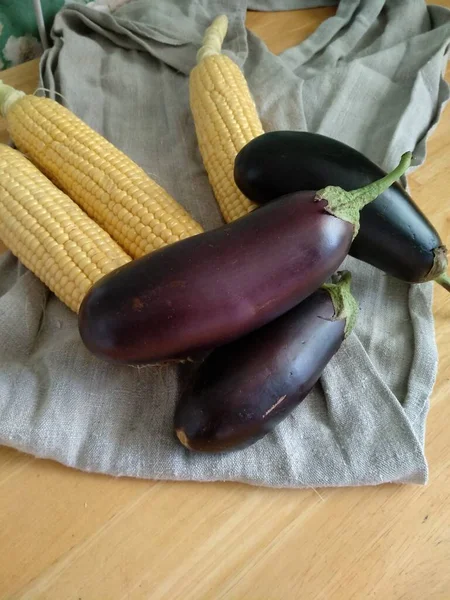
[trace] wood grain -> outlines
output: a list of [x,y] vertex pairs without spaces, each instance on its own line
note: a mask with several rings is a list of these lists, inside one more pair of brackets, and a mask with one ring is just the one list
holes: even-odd
[[[39,460],[4,447],[0,452],[0,599],[92,599],[275,600],[296,599],[345,600],[369,598],[404,600],[450,600],[450,402],[450,300],[448,294],[436,286],[434,308],[440,364],[427,424],[426,451],[430,467],[430,482],[426,487],[385,485],[371,488],[308,490],[284,490],[257,488],[236,484],[173,483],[119,479],[80,472],[49,461]],[[450,242],[450,214],[448,210],[448,190],[450,186],[450,110],[448,106],[430,140],[426,163],[410,177],[412,195],[437,227],[446,243]],[[281,13],[249,13],[248,24],[276,52],[304,40],[334,8]],[[37,83],[37,63],[31,62],[1,74],[7,82],[32,92]],[[450,7],[450,0],[440,0],[440,4]],[[5,140],[5,132],[0,127],[0,140]]]

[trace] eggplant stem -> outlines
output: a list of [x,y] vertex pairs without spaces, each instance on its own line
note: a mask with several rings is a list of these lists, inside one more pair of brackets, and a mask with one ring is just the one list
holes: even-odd
[[325,200],[327,203],[326,211],[333,215],[354,225],[354,236],[355,238],[359,230],[359,219],[360,211],[368,204],[375,199],[400,178],[408,169],[411,163],[412,153],[408,152],[403,154],[399,163],[393,170],[382,178],[370,184],[356,190],[348,191],[336,186],[329,186],[317,192],[315,197],[316,201]]
[[442,286],[445,289],[449,292],[450,292],[450,277],[448,274],[444,273],[437,277],[436,276],[435,282]]
[[354,328],[357,318],[359,307],[357,302],[351,293],[351,274],[348,270],[337,273],[332,279],[332,284],[324,284],[320,287],[328,292],[331,298],[335,311],[334,320],[345,320],[344,336],[347,337]]
[[226,15],[222,15],[215,18],[211,25],[206,30],[203,38],[202,45],[197,54],[197,64],[207,57],[221,54],[222,45],[226,35],[228,27],[228,19]]
[[356,190],[348,192],[352,199],[354,204],[357,204],[360,210],[386,190],[394,183],[407,171],[411,164],[412,154],[411,152],[406,152],[401,157],[399,164],[389,173],[382,178],[374,182]]

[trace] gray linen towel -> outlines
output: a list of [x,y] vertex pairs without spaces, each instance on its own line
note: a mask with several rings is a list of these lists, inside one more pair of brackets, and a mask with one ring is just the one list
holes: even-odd
[[[432,284],[409,286],[349,257],[343,265],[353,272],[353,290],[361,305],[357,328],[330,363],[311,395],[271,434],[245,451],[213,456],[189,454],[172,436],[172,414],[180,384],[189,374],[189,368],[139,368],[111,366],[89,355],[79,339],[76,317],[8,253],[0,259],[0,443],[81,469],[136,477],[206,481],[229,480],[272,486],[338,486],[378,484],[384,482],[425,483],[428,477],[423,441],[428,402],[436,375],[437,359],[431,308]],[[325,21],[307,41],[275,57],[258,38],[246,31],[244,23],[247,5],[243,0],[185,1],[133,0],[112,14],[77,5],[68,6],[57,16],[52,33],[54,45],[44,56],[41,65],[42,85],[63,95],[66,105],[140,164],[208,229],[222,223],[199,153],[188,102],[188,76],[205,28],[217,14],[226,13],[231,21],[225,51],[244,69],[266,130],[299,129],[320,132],[351,144],[388,170],[405,150],[414,150],[416,167],[425,159],[426,137],[437,122],[449,90],[442,77],[450,34],[449,10],[426,6],[422,0],[341,0],[336,16]],[[261,10],[326,5],[331,2],[253,1],[248,6]]]

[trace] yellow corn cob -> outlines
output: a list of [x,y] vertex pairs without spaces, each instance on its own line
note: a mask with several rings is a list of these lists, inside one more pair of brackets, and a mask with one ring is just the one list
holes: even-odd
[[256,205],[250,201],[240,192],[235,183],[233,174],[235,158],[240,149],[255,137],[264,133],[255,104],[250,94],[244,75],[236,64],[226,55],[221,54],[221,47],[227,31],[227,16],[217,17],[210,27],[206,30],[202,46],[197,55],[197,64],[191,72],[190,79],[190,104],[195,124],[199,147],[210,182],[224,219],[229,222],[250,212]]
[[0,238],[19,259],[29,269],[72,310],[77,312],[84,297],[90,288],[99,278],[132,260],[103,229],[92,220],[67,196],[50,182],[33,164],[17,151],[0,143]]
[[172,197],[128,157],[63,106],[51,99],[24,94],[0,82],[0,109],[6,118],[9,132],[16,146],[45,174],[61,189],[66,193],[120,245],[135,259],[165,245],[199,233],[203,230]]

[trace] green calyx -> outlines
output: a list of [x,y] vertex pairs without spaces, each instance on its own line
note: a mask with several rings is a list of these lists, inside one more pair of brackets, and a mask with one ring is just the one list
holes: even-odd
[[445,289],[450,293],[450,278],[447,272],[448,267],[447,252],[446,246],[442,245],[433,250],[434,259],[432,268],[425,278],[425,281],[434,281]]
[[396,181],[406,172],[410,165],[412,156],[412,152],[406,152],[402,156],[400,161],[396,168],[382,178],[368,185],[358,189],[350,191],[346,191],[339,187],[335,186],[329,186],[317,192],[315,197],[316,201],[325,200],[327,203],[326,211],[333,215],[354,225],[354,236],[355,238],[359,230],[359,221],[360,211],[368,204],[375,199]]
[[345,320],[344,336],[347,337],[354,328],[357,318],[359,307],[357,302],[351,293],[351,274],[348,270],[337,273],[332,279],[332,283],[328,284],[324,284],[320,287],[329,293],[335,310],[334,320]]

